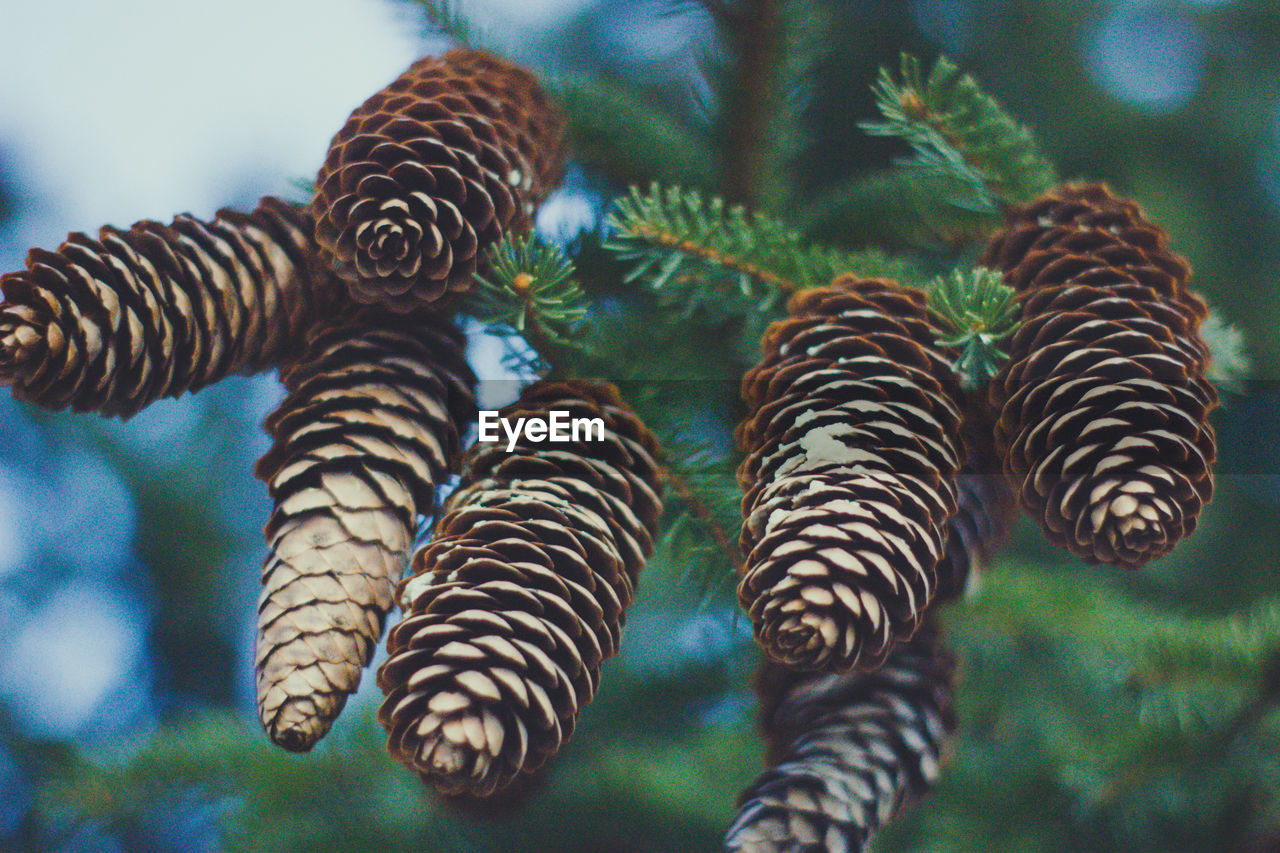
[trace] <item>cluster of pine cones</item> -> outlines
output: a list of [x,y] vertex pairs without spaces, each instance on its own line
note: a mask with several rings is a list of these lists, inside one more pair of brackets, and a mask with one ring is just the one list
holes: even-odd
[[[158,398],[180,396],[229,375],[278,368],[288,394],[266,423],[274,444],[256,468],[273,497],[256,651],[259,717],[271,740],[290,750],[309,750],[329,729],[369,663],[394,603],[405,613],[387,638],[390,657],[378,672],[389,751],[445,796],[475,800],[520,789],[569,736],[620,642],[625,616],[659,527],[664,481],[659,443],[609,383],[582,379],[535,382],[501,415],[527,419],[559,410],[604,421],[605,439],[568,444],[461,445],[476,414],[475,383],[452,310],[502,236],[530,229],[535,208],[560,180],[565,156],[562,119],[529,72],[480,52],[462,50],[420,61],[357,109],[334,139],[309,206],[264,199],[254,211],[72,235],[55,251],[32,250],[26,269],[0,277],[0,378],[18,397],[44,406],[128,417]],[[860,849],[873,831],[935,780],[952,725],[952,661],[940,646],[933,605],[957,596],[1003,541],[1019,502],[1055,541],[1086,560],[1134,567],[1166,553],[1191,530],[1211,492],[1214,442],[1206,417],[1216,401],[1199,332],[1206,306],[1187,286],[1189,270],[1138,208],[1097,185],[1067,185],[1012,213],[982,259],[1017,290],[1022,316],[1005,371],[984,394],[962,393],[923,294],[892,281],[845,276],[792,297],[787,316],[767,329],[760,361],[742,380],[749,416],[740,426],[744,562],[739,593],[766,656],[757,679],[772,767],[745,792],[726,847],[742,851]],[[415,530],[419,516],[435,516],[434,535],[412,555]],[[438,507],[436,486],[457,472],[461,485]]]

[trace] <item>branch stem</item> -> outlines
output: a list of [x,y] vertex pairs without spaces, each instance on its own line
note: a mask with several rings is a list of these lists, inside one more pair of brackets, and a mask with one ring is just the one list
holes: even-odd
[[741,576],[743,572],[743,558],[736,541],[730,537],[716,519],[706,504],[690,486],[685,479],[665,462],[661,466],[660,474],[665,481],[686,505],[693,517],[705,526],[721,551],[733,567],[737,576]]
[[783,20],[780,0],[747,0],[733,12],[729,35],[733,52],[737,60],[734,78],[725,108],[727,143],[726,161],[723,183],[726,196],[734,201],[757,207],[761,205],[766,173],[769,168],[767,142],[771,137],[769,126],[777,110],[779,95],[775,78],[783,47]]

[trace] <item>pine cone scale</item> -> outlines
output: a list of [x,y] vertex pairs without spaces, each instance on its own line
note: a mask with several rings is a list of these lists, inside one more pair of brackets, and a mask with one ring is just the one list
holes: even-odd
[[1167,237],[1132,204],[1114,198],[1103,186],[1068,186],[1011,215],[1008,227],[992,240],[983,262],[1000,267],[1019,294],[1024,324],[1011,341],[1009,366],[992,388],[992,402],[1002,410],[996,433],[1023,505],[1039,520],[1050,538],[1086,560],[1133,567],[1165,554],[1194,529],[1199,511],[1211,494],[1215,442],[1206,418],[1218,399],[1204,376],[1209,354],[1198,330],[1206,314],[1204,302],[1188,289],[1189,266],[1167,249]]
[[[528,230],[535,206],[557,182],[563,169],[562,122],[531,75],[516,66],[475,51],[455,50],[443,57],[422,59],[355,111],[335,137],[317,179],[317,194],[312,204],[317,237],[328,263],[348,284],[353,299],[404,311],[468,287],[482,251],[511,230]],[[535,164],[530,162],[527,151],[545,152]]]
[[73,233],[56,252],[32,251],[26,269],[0,277],[5,302],[0,307],[0,380],[13,385],[15,395],[54,409],[68,407],[128,417],[158,398],[196,390],[230,373],[261,371],[291,357],[304,327],[331,303],[334,287],[328,277],[313,275],[306,260],[312,250],[302,210],[273,199],[264,199],[250,215],[222,211],[210,223],[179,215],[171,225],[140,221],[127,231],[104,227],[97,240]]
[[[407,617],[387,634],[390,658],[379,671],[379,683],[387,697],[378,715],[389,733],[388,751],[446,796],[487,797],[536,771],[572,733],[580,709],[595,696],[603,661],[617,652],[622,622],[655,529],[661,487],[657,477],[656,442],[611,386],[581,381],[534,383],[502,417],[545,417],[549,410],[568,410],[602,418],[606,425],[604,441],[546,447],[521,440],[512,454],[479,443],[468,453],[462,483],[446,504],[434,537],[414,556],[415,573],[401,584],[398,594]],[[634,496],[655,503],[636,512],[620,512]]]
[[955,512],[960,412],[946,383],[953,382],[950,364],[933,347],[938,334],[929,322],[922,296],[885,281],[845,277],[826,287],[798,293],[788,305],[789,317],[766,330],[762,361],[743,378],[742,395],[753,412],[737,429],[737,439],[747,454],[737,474],[744,491],[742,545],[747,558],[739,588],[739,600],[752,618],[758,640],[771,657],[794,668],[840,670],[878,665],[894,641],[911,636],[935,593],[947,519]]
[[761,700],[761,724],[768,748],[770,766],[740,796],[738,814],[725,839],[725,850],[764,853],[788,851],[863,850],[873,834],[912,798],[924,795],[938,777],[944,745],[955,726],[952,698],[953,662],[939,646],[936,631],[929,626],[893,650],[883,667],[874,672],[819,675],[794,672],[768,660],[761,663],[755,684]]
[[276,443],[259,462],[257,472],[268,484],[276,505],[265,531],[273,551],[264,568],[258,632],[258,702],[262,724],[273,740],[291,750],[307,750],[325,734],[359,680],[375,649],[413,542],[417,514],[432,511],[436,484],[445,477],[474,409],[474,378],[463,359],[464,338],[448,321],[431,314],[394,314],[368,309],[314,327],[303,357],[286,368],[283,376],[289,395],[266,424]]

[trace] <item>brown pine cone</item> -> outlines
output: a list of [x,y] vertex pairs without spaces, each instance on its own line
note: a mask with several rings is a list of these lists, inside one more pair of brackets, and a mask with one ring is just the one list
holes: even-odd
[[983,263],[1004,272],[1006,282],[1019,293],[1023,325],[1011,341],[1009,366],[991,388],[992,403],[1001,411],[996,437],[1024,507],[1041,523],[1050,539],[1087,561],[1135,567],[1165,554],[1195,528],[1202,506],[1211,498],[1215,440],[1207,419],[1218,398],[1205,373],[1210,355],[1199,331],[1207,312],[1204,300],[1188,289],[1189,265],[1169,250],[1166,232],[1145,219],[1137,206],[1096,185],[1066,185],[1010,215],[1009,224],[988,246]]
[[262,725],[274,742],[292,751],[307,751],[328,731],[372,656],[412,546],[417,516],[433,511],[435,489],[461,453],[460,436],[475,417],[474,377],[465,360],[465,337],[451,322],[425,311],[409,314],[366,309],[320,324],[309,334],[305,354],[281,373],[289,394],[266,423],[275,445],[258,463],[256,474],[267,483],[276,506],[265,530],[272,552],[264,565],[256,650],[258,705]]
[[909,641],[895,646],[884,666],[872,673],[802,674],[764,660],[756,680],[762,706],[762,728],[769,747],[769,766],[739,798],[739,814],[726,836],[725,850],[747,853],[819,853],[832,850],[863,851],[868,839],[909,802],[926,794],[938,777],[946,741],[956,725],[952,703],[953,661],[939,646],[935,629],[926,626]]
[[125,231],[104,226],[96,240],[75,232],[54,252],[35,249],[28,256],[26,270],[0,276],[0,383],[13,385],[14,396],[54,409],[68,408],[127,418],[160,397],[177,397],[235,373],[253,373],[274,367],[294,354],[306,327],[323,314],[341,292],[330,275],[308,268],[312,257],[311,226],[302,207],[266,197],[250,215],[223,210],[209,223],[182,214],[169,225],[143,220]]
[[487,796],[538,768],[570,736],[581,708],[595,696],[603,661],[616,653],[625,614],[652,542],[661,508],[657,441],[609,384],[576,380],[536,382],[500,414],[507,419],[546,418],[551,411],[567,411],[571,418],[602,418],[604,439],[541,444],[523,437],[510,454],[504,443],[475,445],[468,453],[460,487],[448,499],[433,538],[415,554],[413,574],[397,592],[406,617],[388,633],[390,657],[378,673],[386,698],[378,716],[389,731],[388,751],[444,795]]
[[944,554],[939,563],[937,602],[949,601],[963,595],[977,573],[987,568],[997,552],[1007,541],[1017,516],[1018,501],[993,446],[994,417],[982,400],[972,399],[965,402],[962,430],[964,460],[957,477],[957,513],[950,518]]
[[743,378],[743,396],[751,413],[737,430],[738,443],[748,453],[737,474],[744,490],[742,546],[746,559],[738,597],[751,616],[758,642],[773,659],[796,668],[838,670],[879,665],[895,640],[911,637],[935,594],[947,520],[954,513],[960,414],[953,398],[956,387],[950,363],[933,345],[939,334],[929,320],[923,294],[888,281],[842,276],[826,287],[800,292],[788,303],[789,318],[770,325],[763,340],[763,359]]
[[481,253],[508,232],[529,230],[536,205],[560,182],[563,169],[563,119],[530,73],[504,60],[473,50],[454,50],[440,58],[424,57],[355,111],[333,140],[316,182],[317,192],[312,204],[317,239],[329,264],[348,284],[355,300],[404,311],[469,287]]

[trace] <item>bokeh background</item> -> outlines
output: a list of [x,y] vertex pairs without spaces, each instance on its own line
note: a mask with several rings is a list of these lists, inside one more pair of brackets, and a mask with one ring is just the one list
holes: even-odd
[[[253,717],[251,645],[268,496],[250,469],[267,444],[260,422],[283,394],[274,376],[231,379],[188,399],[159,402],[127,423],[37,411],[0,394],[0,848],[80,850],[345,849],[486,850],[713,850],[761,756],[752,731],[750,636],[728,597],[669,567],[654,567],[632,613],[623,655],[606,667],[604,687],[552,777],[523,812],[481,824],[433,805],[404,770],[383,757],[374,713],[380,697],[370,677],[329,738],[311,756],[288,756],[268,746]],[[1036,131],[1065,174],[1104,178],[1140,200],[1195,265],[1198,284],[1249,339],[1256,379],[1217,415],[1221,449],[1219,493],[1196,537],[1165,561],[1105,583],[1159,607],[1211,618],[1280,594],[1280,400],[1280,44],[1280,8],[1270,0],[1147,2],[1132,0],[861,0],[839,4],[829,57],[819,66],[808,129],[817,141],[798,179],[815,198],[854,176],[885,165],[893,150],[855,128],[873,113],[867,83],[902,49],[953,56]],[[29,246],[53,248],[70,232],[252,204],[265,193],[299,197],[348,111],[422,54],[444,48],[415,3],[386,0],[115,0],[0,0],[0,271],[19,269]],[[462,8],[507,53],[547,73],[597,68],[639,82],[675,108],[696,113],[699,59],[713,49],[710,24],[694,3],[647,0],[469,0]],[[1012,849],[1034,849],[1037,830],[1073,849],[1167,849],[1280,849],[1264,828],[1280,821],[1246,795],[1234,835],[1230,809],[1199,813],[1187,781],[1171,782],[1157,822],[1135,828],[1074,809],[1061,792],[1094,783],[1054,778],[1024,794],[1026,813],[1015,817],[988,802],[988,835]],[[978,825],[955,810],[983,811],[982,793],[955,790],[973,770],[883,841],[887,849],[977,849]],[[545,234],[562,238],[595,223],[599,187],[576,173],[539,219]],[[1055,573],[1088,571],[1023,527],[1001,565]],[[1016,737],[987,750],[960,742],[961,761],[990,773],[1019,757]],[[502,375],[491,344],[476,345],[482,375]]]

